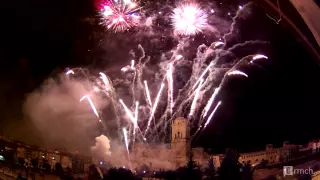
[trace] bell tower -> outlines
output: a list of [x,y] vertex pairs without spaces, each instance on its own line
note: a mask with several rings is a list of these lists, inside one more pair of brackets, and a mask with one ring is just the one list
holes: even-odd
[[173,152],[173,156],[174,156],[172,160],[175,160],[178,167],[183,165],[187,162],[190,152],[190,131],[189,124],[188,120],[182,117],[180,117],[172,121],[171,140],[171,148]]

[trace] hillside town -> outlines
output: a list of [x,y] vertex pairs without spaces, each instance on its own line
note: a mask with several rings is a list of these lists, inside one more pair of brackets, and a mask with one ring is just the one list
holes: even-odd
[[[106,163],[101,163],[90,156],[82,155],[76,152],[75,153],[71,153],[66,150],[60,149],[49,149],[28,145],[21,142],[1,137],[0,140],[0,164],[4,167],[11,168],[14,164],[26,167],[27,168],[37,168],[46,173],[55,172],[57,167],[60,167],[71,172],[75,175],[88,174],[91,164],[97,164],[97,167],[103,169],[107,169],[112,167],[106,167]],[[259,170],[266,168],[281,166],[296,160],[319,154],[320,150],[320,141],[311,141],[307,144],[303,145],[295,145],[288,142],[284,142],[282,147],[274,147],[270,144],[267,144],[265,150],[255,152],[239,153],[238,156],[238,163],[245,167],[248,165],[252,168]],[[204,170],[210,167],[210,163],[213,167],[215,172],[219,171],[219,170],[227,153],[225,154],[210,154],[206,153],[206,160],[201,157],[201,161],[199,160],[199,156],[195,156],[194,161],[199,168]],[[144,158],[145,162],[141,167],[131,171],[144,176],[149,174],[145,172],[157,172],[166,171],[165,169],[152,166],[152,164],[148,164],[148,159]],[[170,167],[169,171],[181,168],[188,164],[188,157],[193,156],[191,152],[184,157],[184,165],[183,162],[175,167]],[[192,152],[196,152],[194,149]]]

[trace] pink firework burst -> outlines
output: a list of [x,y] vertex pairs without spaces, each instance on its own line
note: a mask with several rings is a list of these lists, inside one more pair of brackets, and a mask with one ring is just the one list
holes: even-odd
[[139,16],[134,13],[140,8],[137,8],[137,4],[133,2],[130,2],[125,4],[123,3],[108,3],[110,4],[104,6],[102,10],[102,21],[107,27],[107,28],[112,30],[115,32],[121,32],[126,30],[132,27],[137,25],[139,22]]
[[196,34],[200,32],[204,29],[207,24],[207,14],[200,8],[197,5],[193,4],[189,4],[187,5],[183,5],[174,9],[174,13],[171,16],[171,17],[175,31],[179,34],[188,35],[192,35]]

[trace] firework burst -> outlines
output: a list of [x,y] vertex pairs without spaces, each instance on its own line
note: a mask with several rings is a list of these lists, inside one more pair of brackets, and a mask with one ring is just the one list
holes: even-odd
[[132,27],[136,26],[139,22],[139,16],[134,13],[140,9],[135,2],[127,1],[122,2],[118,1],[114,1],[113,3],[112,1],[104,5],[104,6],[102,10],[102,21],[107,27],[107,28],[112,30],[115,32],[121,32],[127,30]]
[[192,4],[187,4],[189,5],[183,5],[174,9],[174,12],[171,17],[172,21],[175,31],[179,34],[188,35],[192,35],[196,34],[200,32],[204,29],[207,24],[207,16],[205,12],[196,5]]

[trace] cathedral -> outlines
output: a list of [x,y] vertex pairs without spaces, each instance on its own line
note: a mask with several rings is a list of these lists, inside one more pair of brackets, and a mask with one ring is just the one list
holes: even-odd
[[188,120],[182,117],[180,117],[172,121],[171,134],[171,142],[168,144],[159,144],[155,145],[141,144],[135,144],[130,154],[131,164],[135,167],[147,166],[151,169],[157,170],[162,169],[176,169],[182,167],[186,165],[189,159],[190,154],[191,152],[193,156],[193,160],[201,167],[208,165],[209,155],[201,148],[191,148],[190,135],[190,129]]

